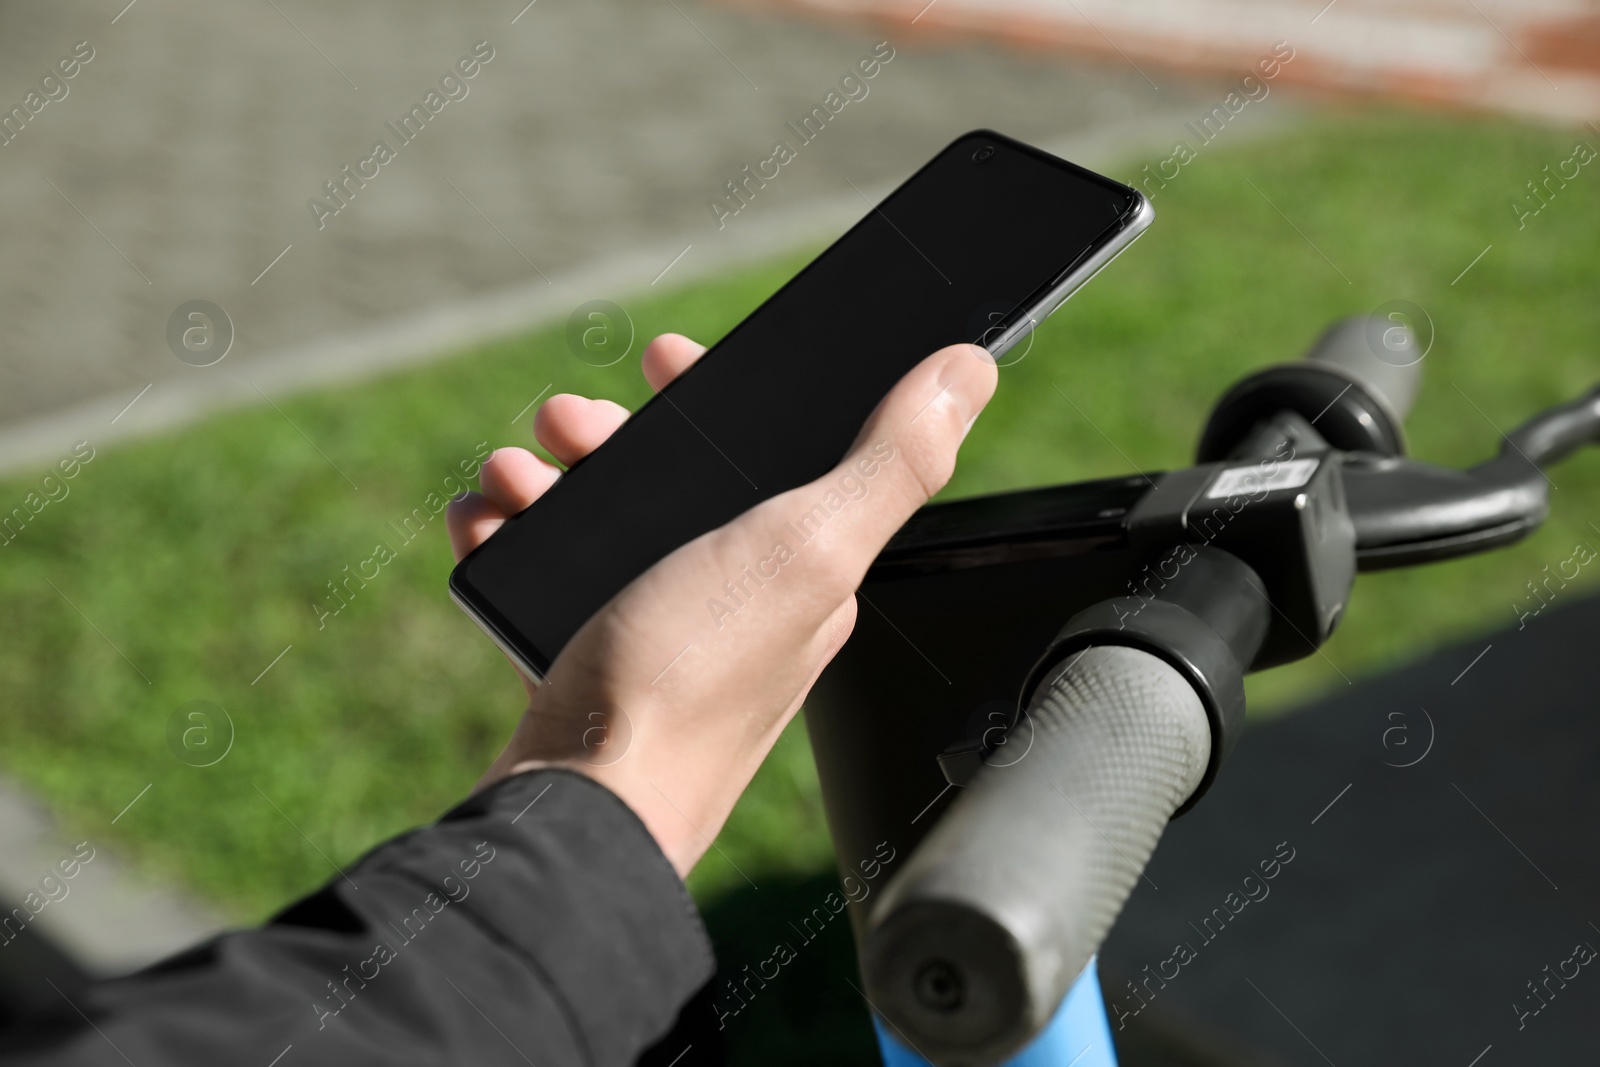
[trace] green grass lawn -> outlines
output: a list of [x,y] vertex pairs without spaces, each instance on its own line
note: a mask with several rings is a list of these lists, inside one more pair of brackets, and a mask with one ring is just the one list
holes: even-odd
[[[228,414],[157,440],[100,448],[62,500],[49,504],[0,555],[0,768],[49,803],[77,835],[114,848],[153,874],[178,881],[241,921],[258,920],[385,837],[432,818],[466,792],[520,712],[520,688],[499,655],[445,596],[450,559],[441,515],[408,543],[394,529],[485,442],[532,444],[531,430],[510,420],[548,385],[637,405],[648,396],[634,354],[612,368],[592,368],[568,353],[559,325],[383,379]],[[1246,370],[1298,355],[1330,320],[1403,297],[1427,309],[1438,329],[1410,430],[1416,456],[1461,465],[1490,456],[1502,430],[1598,380],[1600,180],[1591,166],[1520,232],[1509,202],[1545,166],[1569,157],[1575,135],[1540,128],[1381,111],[1329,116],[1271,140],[1209,147],[1154,199],[1159,219],[1148,235],[1046,325],[969,439],[949,496],[1185,465],[1213,398]],[[1479,559],[1361,578],[1349,614],[1325,655],[1251,680],[1258,715],[1465,635],[1511,624],[1526,581],[1584,540],[1600,542],[1600,455],[1586,455],[1557,470],[1551,523],[1517,548]],[[806,883],[831,857],[803,728],[781,741],[718,843],[748,876]],[[678,291],[623,301],[644,338],[670,328],[713,342],[809,258],[809,253]],[[201,698],[225,707],[237,731],[231,751],[214,767],[187,767],[168,750],[167,724],[181,704]],[[382,541],[398,554],[342,613],[319,624],[311,605]],[[692,880],[707,901],[744,880],[714,851]],[[37,477],[0,482],[0,508],[22,502]],[[148,784],[151,790],[113,826],[110,821]],[[1494,246],[1460,281],[1452,282],[1488,244]]]

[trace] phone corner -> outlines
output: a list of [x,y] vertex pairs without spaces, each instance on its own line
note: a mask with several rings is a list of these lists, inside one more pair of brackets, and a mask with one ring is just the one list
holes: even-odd
[[447,587],[452,597],[459,601],[467,586],[466,579],[466,572],[471,555],[470,553],[454,564],[449,573],[447,580]]
[[1005,143],[1009,145],[1014,143],[1013,139],[997,131],[987,127],[982,127],[969,130],[959,135],[947,144],[940,154],[952,151],[966,143],[974,141],[988,141]]
[[537,686],[543,683],[546,673],[534,665],[528,654],[504,633],[496,620],[497,615],[465,578],[462,571],[470,556],[454,567],[446,583],[450,598],[506,656],[523,676]]
[[1155,218],[1155,210],[1153,204],[1143,192],[1134,187],[1128,187],[1132,195],[1132,201],[1123,216],[1123,228],[1131,236],[1136,236],[1151,225]]

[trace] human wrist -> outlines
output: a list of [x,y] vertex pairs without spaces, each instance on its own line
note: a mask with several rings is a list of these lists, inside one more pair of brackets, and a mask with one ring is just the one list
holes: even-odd
[[[577,756],[552,745],[548,729],[541,729],[539,719],[549,712],[528,706],[509,743],[474,787],[475,794],[513,776],[548,769],[560,769],[585,776],[612,793],[637,816],[680,877],[685,879],[710,844],[695,826],[712,822],[701,810],[705,806],[695,798],[666,795],[656,783],[673,778],[668,770],[653,773],[644,766],[644,754],[625,751],[612,762],[600,763],[596,752],[582,748]],[[719,827],[726,814],[714,821]]]

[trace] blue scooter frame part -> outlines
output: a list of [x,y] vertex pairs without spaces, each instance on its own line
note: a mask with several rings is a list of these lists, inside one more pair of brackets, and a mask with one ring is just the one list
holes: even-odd
[[[1095,957],[1089,963],[1069,991],[1051,1022],[1030,1045],[1005,1063],[1002,1067],[1116,1067],[1117,1061],[1108,1020],[1099,983]],[[902,1043],[886,1023],[874,1014],[873,1021],[885,1067],[931,1067],[928,1061]]]

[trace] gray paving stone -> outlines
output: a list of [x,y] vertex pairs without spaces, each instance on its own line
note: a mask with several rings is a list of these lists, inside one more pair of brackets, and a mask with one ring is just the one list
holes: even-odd
[[[94,397],[123,397],[206,374],[175,359],[164,338],[168,316],[186,300],[205,298],[227,309],[237,331],[230,366],[525,282],[543,283],[639,246],[694,244],[680,266],[740,245],[765,215],[899,178],[964,129],[988,124],[1028,139],[1055,139],[1180,106],[1204,92],[1164,78],[1159,94],[1129,67],[1079,65],[982,46],[907,44],[890,28],[824,24],[689,3],[541,0],[512,24],[518,5],[499,3],[204,4],[188,0],[141,0],[111,23],[120,5],[5,5],[0,19],[0,103],[21,102],[37,80],[84,39],[95,55],[0,153],[0,273],[0,426],[37,418]],[[890,40],[896,56],[744,212],[719,231],[707,202],[746,164],[758,163],[877,41]],[[481,39],[495,56],[409,145],[386,130]],[[306,202],[384,138],[398,154],[320,231]],[[643,287],[666,261],[641,267]]]
[[93,974],[110,975],[128,972],[155,959],[198,942],[224,926],[219,917],[204,906],[169,888],[151,885],[133,877],[102,840],[94,836],[66,836],[41,806],[0,780],[0,900],[8,909],[20,906],[35,916],[27,923],[62,948]]

